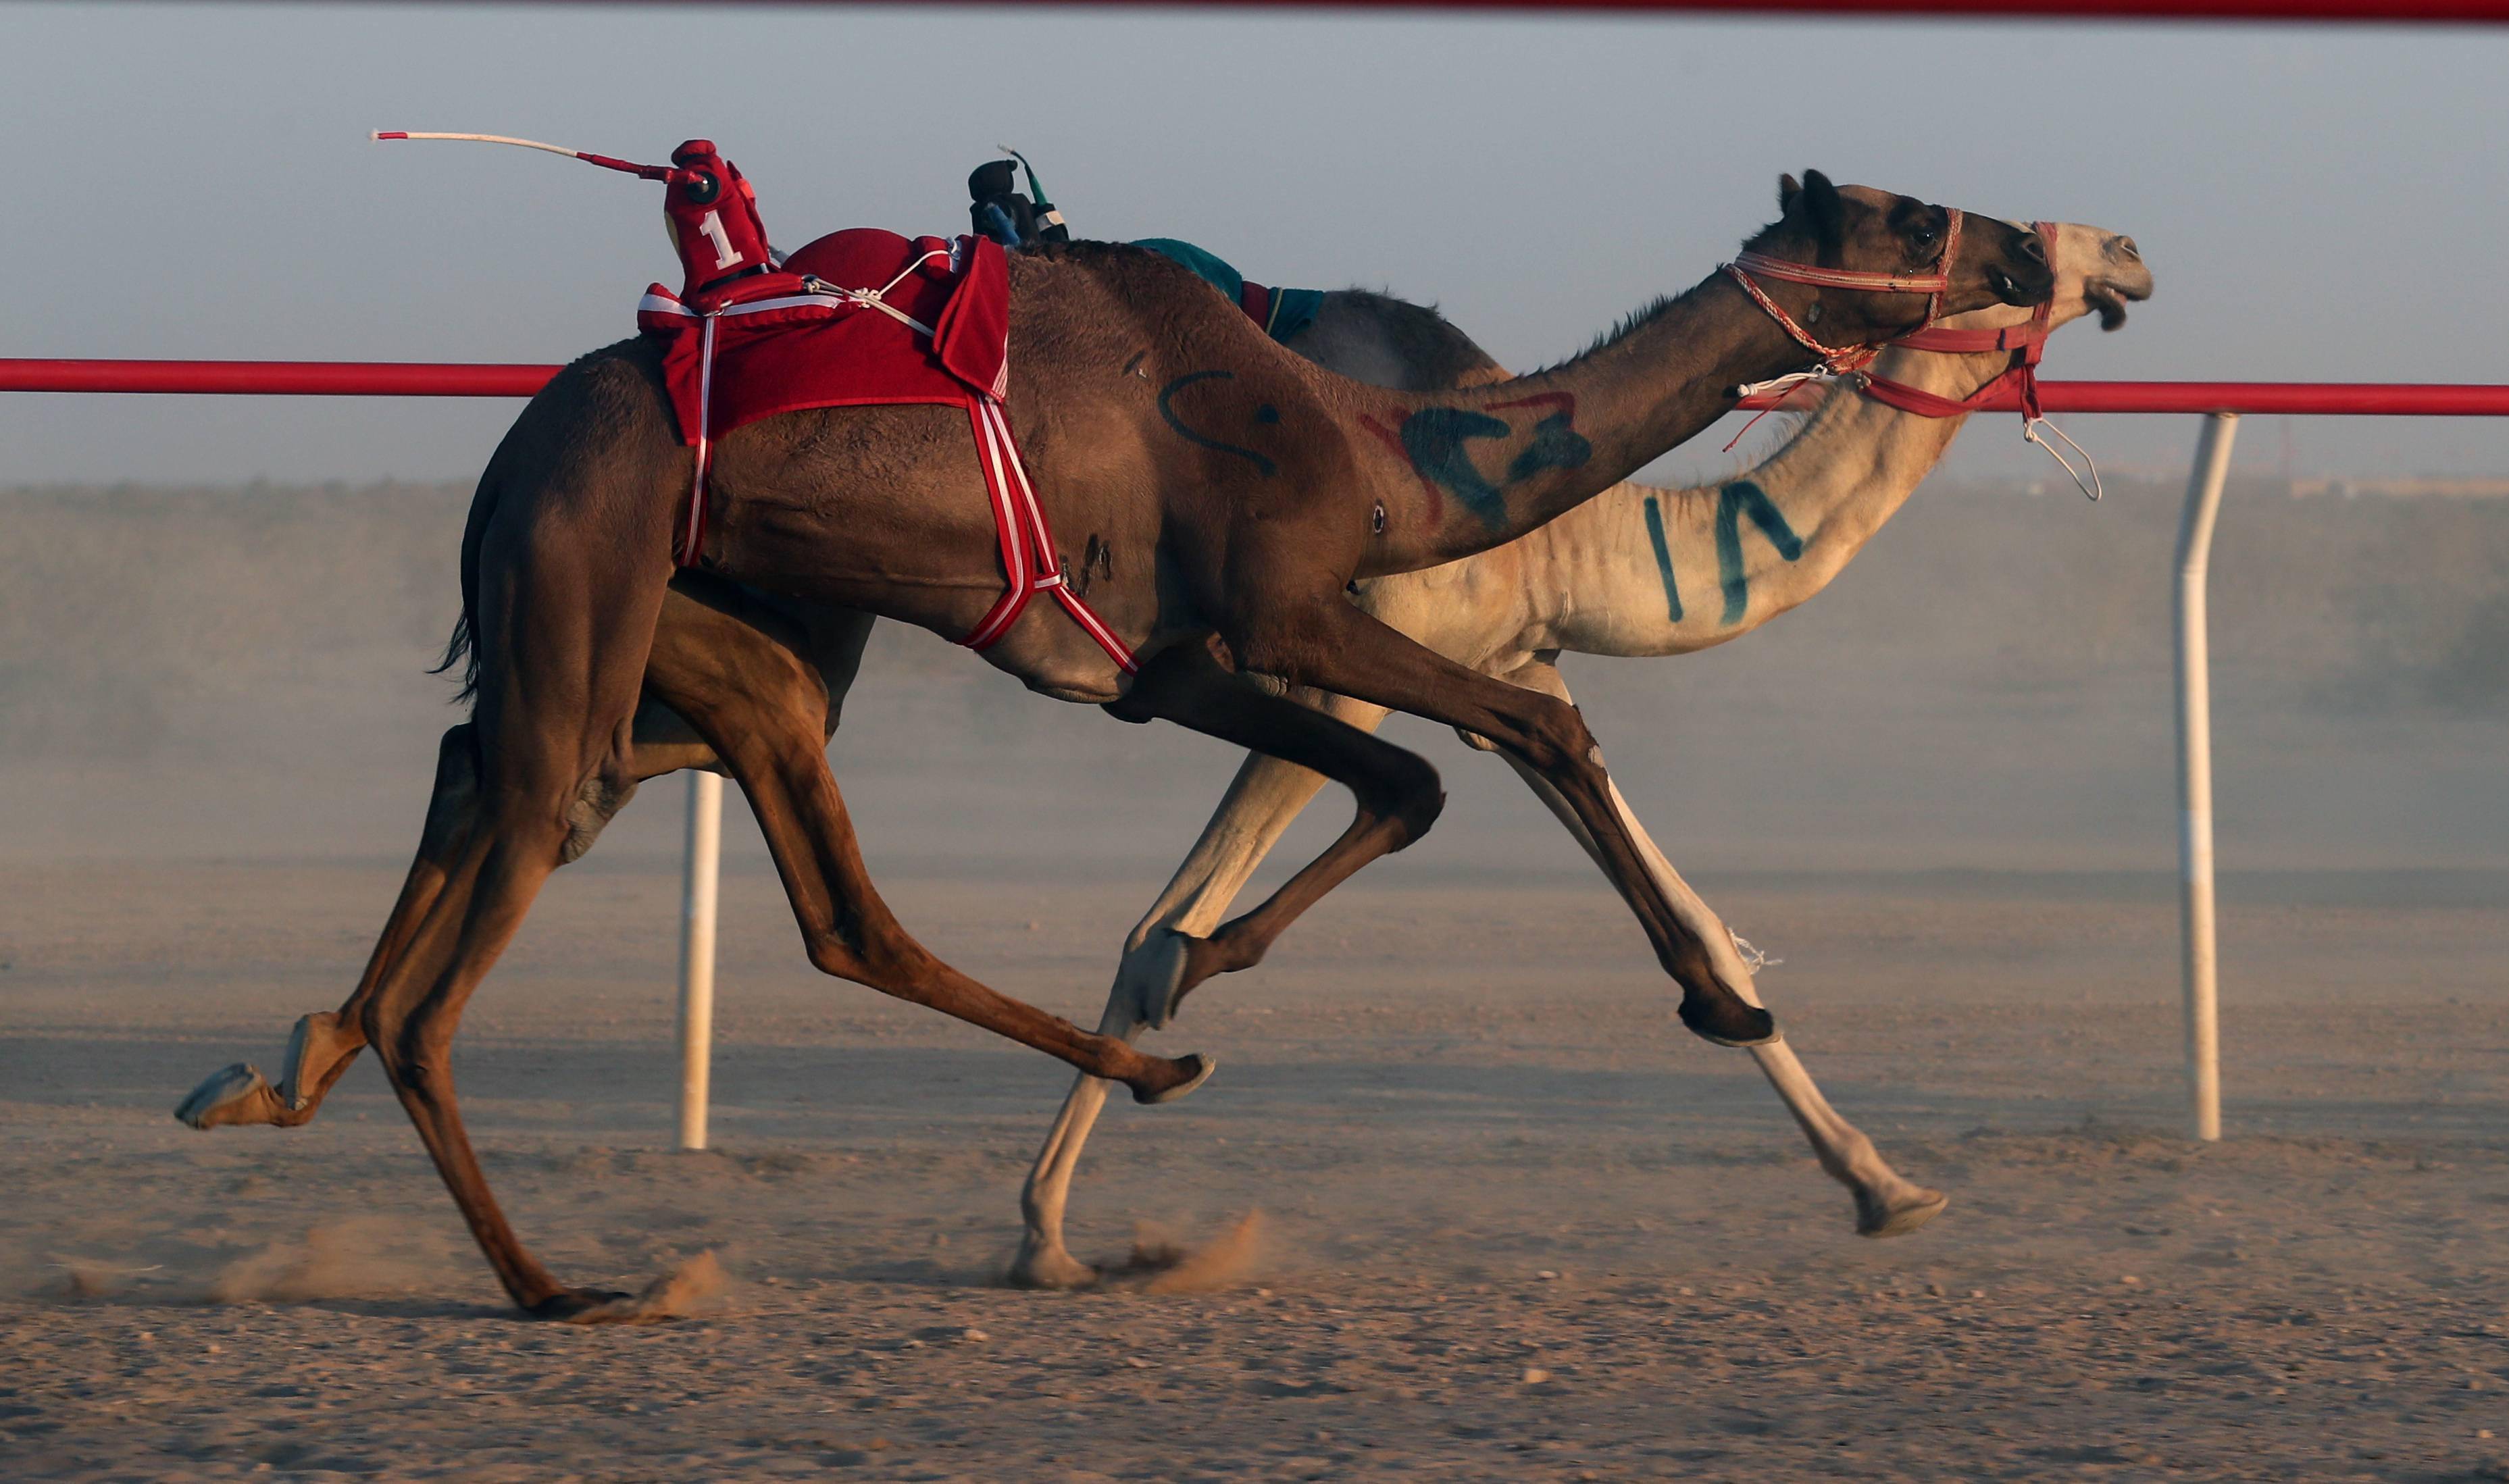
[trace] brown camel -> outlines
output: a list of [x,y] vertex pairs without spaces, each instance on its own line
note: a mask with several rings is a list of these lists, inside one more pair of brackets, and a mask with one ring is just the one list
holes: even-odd
[[[1417,757],[1292,702],[1250,677],[1335,691],[1473,731],[1550,781],[1585,824],[1683,993],[1684,1022],[1728,1045],[1766,1041],[1774,1023],[1729,986],[1648,872],[1574,708],[1439,658],[1346,602],[1349,582],[1466,557],[1541,526],[1701,428],[1732,405],[1732,388],[1805,365],[1805,324],[1832,347],[1878,344],[1940,313],[2047,298],[2053,279],[2037,238],[2005,222],[1972,218],[1963,247],[1953,212],[1814,175],[1781,184],[1782,218],[1747,245],[1776,260],[1858,273],[1944,274],[1938,296],[1771,281],[1765,291],[1791,324],[1722,274],[1646,312],[1578,360],[1534,376],[1442,396],[1399,393],[1339,382],[1275,346],[1180,269],[1135,249],[1079,245],[1015,261],[1011,404],[1042,496],[1064,537],[1100,552],[1088,600],[1143,658],[1131,677],[1055,611],[1037,605],[986,656],[1049,695],[1099,702],[1124,720],[1164,719],[1309,766],[1353,788],[1360,813],[1343,837],[1258,909],[1192,946],[1187,983],[1246,962],[1333,883],[1425,830],[1442,801],[1434,771]],[[817,965],[1003,1033],[1153,1100],[1190,1091],[1209,1071],[1201,1057],[1156,1058],[996,994],[949,969],[906,936],[870,889],[822,754],[826,691],[797,673],[782,694],[817,693],[818,707],[741,707],[758,679],[699,652],[657,665],[656,632],[689,469],[649,344],[629,342],[576,363],[528,407],[484,475],[465,541],[465,619],[474,655],[473,804],[460,839],[431,840],[351,1004],[302,1024],[288,1083],[327,1087],[358,1044],[372,1044],[501,1281],[527,1312],[554,1317],[597,1314],[612,1294],[563,1286],[523,1247],[490,1195],[460,1122],[446,1057],[460,1010],[588,818],[653,767],[635,756],[631,723],[644,688],[692,722],[752,798]],[[701,566],[772,598],[967,633],[996,597],[993,533],[963,425],[932,408],[832,408],[771,418],[724,440],[715,465],[717,516]],[[722,587],[691,586],[719,622],[774,624],[760,604]],[[863,618],[830,619],[800,648],[819,655],[859,646]],[[669,638],[702,643],[703,623]]]

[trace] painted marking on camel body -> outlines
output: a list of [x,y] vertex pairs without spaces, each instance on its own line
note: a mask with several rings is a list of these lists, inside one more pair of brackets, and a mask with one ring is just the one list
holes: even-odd
[[1669,620],[1678,624],[1683,618],[1684,614],[1658,496],[1650,494],[1643,502],[1645,524],[1667,605]]
[[[1359,420],[1364,428],[1401,452],[1430,497],[1432,521],[1440,519],[1439,494],[1451,495],[1494,532],[1509,524],[1504,490],[1550,470],[1581,468],[1592,458],[1592,443],[1574,429],[1575,396],[1564,392],[1551,392],[1482,408],[1430,407],[1411,412],[1393,431],[1365,414]],[[1529,440],[1509,464],[1502,479],[1494,481],[1476,464],[1469,444],[1479,441],[1505,441],[1517,435],[1517,426],[1493,414],[1519,408],[1551,408],[1533,424]]]
[[[1162,417],[1177,434],[1197,446],[1242,458],[1252,462],[1263,477],[1271,478],[1279,471],[1277,462],[1259,452],[1207,436],[1187,425],[1172,406],[1173,399],[1181,390],[1196,384],[1214,380],[1230,381],[1236,379],[1233,371],[1214,369],[1191,372],[1174,379],[1158,392],[1157,407]],[[1255,407],[1253,416],[1257,423],[1276,426],[1280,418],[1277,409],[1266,403]]]
[[1746,513],[1785,562],[1799,560],[1804,545],[1773,500],[1752,480],[1736,480],[1721,487],[1714,528],[1720,580],[1725,602],[1721,620],[1728,624],[1741,621],[1747,610],[1749,585],[1742,560],[1740,521]]

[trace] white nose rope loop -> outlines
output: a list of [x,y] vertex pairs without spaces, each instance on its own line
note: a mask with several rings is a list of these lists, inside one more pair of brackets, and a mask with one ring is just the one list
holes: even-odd
[[[2049,420],[2041,416],[2024,421],[2024,441],[2041,447],[2053,458],[2087,498],[2094,502],[2101,501],[2103,490],[2102,481],[2094,460],[2085,450]],[[2086,484],[2083,477],[2058,449],[2040,434],[2041,428],[2059,438],[2079,457],[2089,477]]]

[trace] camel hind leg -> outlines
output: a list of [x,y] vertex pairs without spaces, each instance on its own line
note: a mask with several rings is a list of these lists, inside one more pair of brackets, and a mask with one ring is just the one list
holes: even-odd
[[[664,446],[637,449],[634,423],[608,439],[572,440],[549,428],[540,414],[571,415],[567,403],[602,390],[573,371],[527,412],[492,465],[464,583],[479,665],[473,712],[478,793],[471,826],[451,855],[440,888],[360,1006],[359,1026],[484,1255],[513,1302],[538,1317],[585,1317],[614,1295],[561,1284],[524,1246],[491,1193],[460,1114],[449,1051],[464,1006],[520,927],[545,878],[565,860],[587,783],[619,792],[631,781],[632,730],[646,660],[668,582],[673,469],[687,466]],[[645,418],[646,442],[663,444],[668,432]]]
[[[275,1086],[252,1062],[234,1063],[207,1077],[176,1107],[175,1118],[199,1130],[240,1126],[300,1127],[314,1120],[325,1098],[366,1044],[359,1024],[366,1000],[442,891],[451,861],[471,829],[477,810],[477,765],[470,723],[450,727],[440,741],[437,769],[418,850],[391,912],[354,991],[337,1011],[313,1012],[299,1019],[280,1062],[281,1078]],[[598,778],[586,782],[572,812],[564,861],[579,859],[604,826],[632,796],[634,786]],[[679,765],[686,747],[672,750],[664,770]]]
[[[1144,1029],[1165,1027],[1175,1013],[1189,943],[1217,932],[1232,899],[1328,779],[1317,771],[1261,752],[1251,752],[1186,859],[1128,941],[1098,1029],[1131,1042]],[[1076,1078],[1043,1141],[1022,1192],[1023,1237],[1007,1277],[1014,1285],[1041,1288],[1086,1287],[1099,1280],[1098,1270],[1073,1257],[1067,1244],[1064,1220],[1082,1151],[1106,1101],[1107,1083],[1085,1075]],[[1294,697],[1296,704],[1371,732],[1387,715],[1383,709],[1329,693],[1308,692]]]
[[658,635],[645,671],[645,686],[715,746],[748,797],[776,864],[812,963],[825,972],[942,1012],[1064,1060],[1094,1077],[1122,1081],[1142,1103],[1171,1101],[1198,1088],[1211,1072],[1209,1058],[1146,1057],[1116,1037],[1098,1035],[984,985],[943,962],[907,933],[872,885],[842,797],[826,765],[824,720],[831,712],[823,674],[733,613],[701,607]]
[[314,1119],[322,1101],[366,1044],[360,1024],[364,1005],[443,887],[451,860],[470,832],[477,805],[476,771],[472,725],[467,723],[449,728],[440,741],[437,766],[420,844],[396,901],[355,989],[338,1011],[310,1013],[299,1020],[281,1062],[281,1078],[275,1088],[252,1063],[234,1063],[204,1080],[175,1109],[175,1118],[199,1130],[239,1126],[299,1127]]
[[[441,890],[455,854],[472,827],[478,802],[475,728],[466,721],[442,736],[422,837],[404,884],[355,989],[338,1011],[310,1013],[296,1023],[275,1087],[253,1063],[236,1062],[206,1078],[175,1109],[177,1119],[199,1130],[235,1126],[302,1127],[316,1116],[324,1098],[365,1045],[359,1025],[364,1003]],[[669,649],[677,633],[702,630],[711,641],[733,647],[782,645],[805,654],[817,679],[815,693],[823,703],[851,686],[872,622],[868,614],[832,615],[811,626],[793,625],[699,575],[684,573],[674,579],[656,624],[656,647]],[[574,806],[563,862],[578,860],[632,796],[636,784],[682,768],[714,766],[718,758],[682,720],[651,699],[636,712],[634,768],[625,785],[598,774],[585,782]],[[718,607],[742,603],[737,623],[725,620]],[[830,703],[822,731],[833,725],[836,708]]]
[[[1332,695],[1314,707],[1259,687],[1224,665],[1208,643],[1165,649],[1142,668],[1128,695],[1105,709],[1128,722],[1162,719],[1255,751],[1168,892],[1134,936],[1099,1029],[1128,1041],[1146,1025],[1165,1025],[1187,993],[1214,976],[1252,967],[1303,911],[1369,862],[1405,846],[1431,828],[1444,801],[1436,771],[1426,761],[1371,734],[1384,710]],[[1099,1275],[1069,1255],[1062,1230],[1068,1189],[1082,1148],[1105,1102],[1105,1086],[1085,1077],[1076,1082],[1049,1132],[1023,1191],[1024,1237],[1007,1277],[1023,1286],[1065,1288],[1092,1284]],[[1320,777],[1343,783],[1357,798],[1353,821],[1336,840],[1257,907],[1203,935],[1189,930],[1217,916],[1311,796]]]

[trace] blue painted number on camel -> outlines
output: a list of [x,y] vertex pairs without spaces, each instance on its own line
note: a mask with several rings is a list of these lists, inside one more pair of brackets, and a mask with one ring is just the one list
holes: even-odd
[[[1725,601],[1722,622],[1737,623],[1743,617],[1748,606],[1748,579],[1742,561],[1740,520],[1746,513],[1783,560],[1794,563],[1802,554],[1803,544],[1774,501],[1756,483],[1740,479],[1721,487],[1715,520],[1715,537],[1720,579]],[[1665,562],[1668,592],[1670,587],[1668,562]],[[1679,617],[1677,598],[1674,602],[1674,617]],[[1664,561],[1662,544],[1658,544],[1659,560]],[[1651,501],[1648,514],[1655,515]],[[1651,520],[1651,533],[1657,528]]]
[[[1461,408],[1428,408],[1406,416],[1399,432],[1404,451],[1418,474],[1456,499],[1494,531],[1507,525],[1507,511],[1501,486],[1482,474],[1470,457],[1469,441],[1508,438],[1515,430],[1509,423],[1486,414]],[[1560,410],[1539,420],[1527,444],[1509,464],[1505,481],[1512,485],[1550,469],[1581,467],[1591,456],[1592,444],[1572,427],[1572,413]]]

